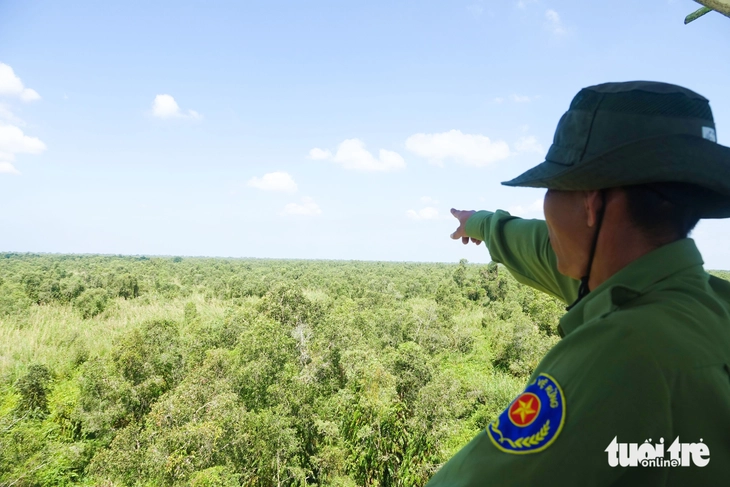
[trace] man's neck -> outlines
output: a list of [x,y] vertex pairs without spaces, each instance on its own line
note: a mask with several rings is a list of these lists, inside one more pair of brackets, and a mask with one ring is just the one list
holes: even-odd
[[627,222],[605,221],[601,230],[594,259],[590,272],[589,289],[593,290],[635,260],[671,241],[667,241],[659,244],[652,242],[641,232]]

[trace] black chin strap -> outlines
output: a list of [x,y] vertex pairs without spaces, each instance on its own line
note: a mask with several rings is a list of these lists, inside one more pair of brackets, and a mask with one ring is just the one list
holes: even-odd
[[581,278],[578,292],[578,296],[576,300],[566,308],[566,311],[570,311],[575,306],[590,292],[589,285],[589,279],[593,261],[597,245],[599,234],[601,228],[606,205],[605,196],[605,190],[600,191],[602,205],[597,215],[597,222],[596,229],[594,234],[590,251],[586,275]]

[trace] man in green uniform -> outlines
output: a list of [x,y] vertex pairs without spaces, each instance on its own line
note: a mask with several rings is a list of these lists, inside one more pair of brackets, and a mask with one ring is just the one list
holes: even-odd
[[545,221],[518,219],[503,211],[451,211],[461,224],[451,238],[486,244],[493,260],[504,265],[519,281],[571,303],[558,325],[562,340],[542,359],[523,392],[494,420],[435,474],[428,487],[505,486],[665,486],[730,485],[730,283],[707,274],[695,243],[686,236],[700,218],[730,218],[730,148],[718,145],[708,100],[688,89],[664,83],[632,82],[597,85],[580,91],[560,121],[545,161],[505,185],[548,188],[544,203]]

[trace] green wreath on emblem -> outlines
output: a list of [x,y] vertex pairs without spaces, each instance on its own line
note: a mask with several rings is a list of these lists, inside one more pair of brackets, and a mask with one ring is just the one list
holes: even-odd
[[500,436],[498,440],[501,444],[506,442],[513,448],[525,448],[539,445],[543,441],[550,431],[550,420],[548,419],[540,429],[538,432],[530,436],[520,437],[513,441],[512,439],[504,437],[502,433],[498,428],[499,424],[498,418],[492,425],[492,430]]

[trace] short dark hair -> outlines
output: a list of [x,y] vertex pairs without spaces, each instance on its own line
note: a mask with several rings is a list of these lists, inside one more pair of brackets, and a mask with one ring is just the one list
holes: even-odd
[[688,183],[664,182],[630,186],[622,188],[626,193],[630,219],[636,226],[644,231],[651,241],[659,245],[687,237],[700,219],[700,211],[693,203],[704,190],[698,186]]

